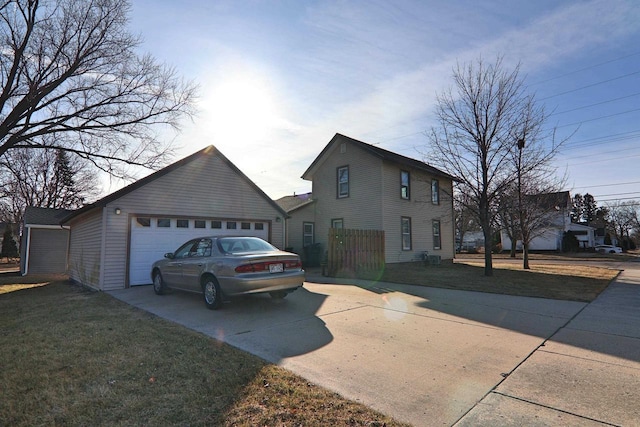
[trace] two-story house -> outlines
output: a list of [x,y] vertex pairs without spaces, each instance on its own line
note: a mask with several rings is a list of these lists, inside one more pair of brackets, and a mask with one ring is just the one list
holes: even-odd
[[[526,196],[533,198],[537,206],[547,212],[546,217],[545,226],[535,231],[535,236],[529,244],[529,250],[540,251],[558,251],[562,250],[562,240],[565,232],[570,231],[575,235],[581,248],[590,248],[595,246],[595,228],[586,225],[578,224],[571,222],[570,213],[572,205],[572,200],[569,191],[542,194],[531,196]],[[502,250],[510,250],[512,243],[506,231],[502,229],[501,234]],[[522,250],[522,243],[519,239],[516,243],[516,249]]]
[[329,228],[344,228],[374,230],[385,230],[385,263],[405,262],[421,260],[424,254],[438,255],[443,259],[452,259],[454,255],[454,231],[452,189],[454,177],[423,162],[400,155],[337,133],[303,174],[303,179],[312,181],[312,197],[289,196],[278,201],[289,205],[285,209],[289,215],[287,230],[287,246],[302,254],[304,246],[316,243],[326,251]]

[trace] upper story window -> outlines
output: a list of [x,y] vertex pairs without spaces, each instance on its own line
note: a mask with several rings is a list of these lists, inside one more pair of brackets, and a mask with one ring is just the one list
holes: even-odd
[[409,200],[410,198],[410,175],[408,171],[402,171],[400,172],[400,176],[401,188],[400,186],[401,194],[401,198],[404,199]]
[[440,199],[439,182],[437,179],[433,179],[431,183],[432,203],[436,205],[440,203]]
[[337,198],[345,198],[349,196],[349,166],[343,166],[338,168],[337,169]]

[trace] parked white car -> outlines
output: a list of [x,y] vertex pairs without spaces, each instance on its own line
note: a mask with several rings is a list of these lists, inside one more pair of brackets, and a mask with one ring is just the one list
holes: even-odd
[[622,248],[620,247],[615,246],[611,245],[599,245],[595,247],[595,251],[599,253],[622,253]]

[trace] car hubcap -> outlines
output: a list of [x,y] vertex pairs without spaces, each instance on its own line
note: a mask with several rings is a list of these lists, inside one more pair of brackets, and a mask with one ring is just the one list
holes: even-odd
[[156,275],[154,279],[154,286],[156,290],[159,290],[161,287],[161,283],[160,276],[158,275]]
[[211,282],[207,282],[205,286],[205,298],[208,304],[213,304],[216,298],[216,292],[215,285]]

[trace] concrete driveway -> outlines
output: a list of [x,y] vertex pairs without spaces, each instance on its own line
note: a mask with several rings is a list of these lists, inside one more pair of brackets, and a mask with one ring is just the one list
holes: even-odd
[[629,283],[618,282],[590,304],[382,283],[339,280],[309,276],[304,290],[295,292],[282,302],[259,296],[235,300],[218,311],[207,310],[199,296],[176,292],[159,298],[148,285],[110,293],[116,297],[133,305],[240,348],[293,371],[311,381],[394,417],[418,426],[449,425],[633,425],[639,423],[640,374],[640,270],[629,274]]

